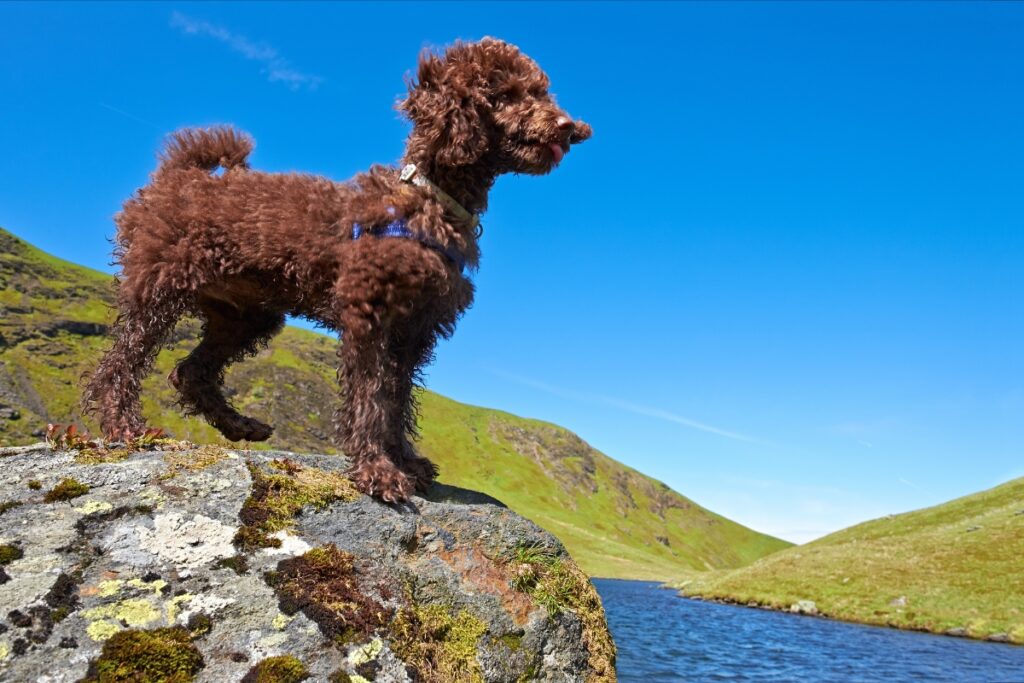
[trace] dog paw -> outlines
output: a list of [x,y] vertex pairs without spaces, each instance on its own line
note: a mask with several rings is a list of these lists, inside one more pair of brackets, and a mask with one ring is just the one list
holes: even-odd
[[403,461],[400,466],[402,470],[411,478],[415,490],[422,493],[427,491],[436,479],[439,473],[436,465],[425,457],[416,456]]
[[347,473],[350,479],[359,491],[388,503],[400,503],[405,501],[415,493],[415,486],[413,480],[404,472],[398,469],[389,459],[382,458],[370,462],[357,465],[350,469]]
[[224,437],[231,441],[239,441],[243,440],[252,441],[266,441],[273,433],[273,427],[252,418],[244,417],[237,421],[223,425],[216,425]]

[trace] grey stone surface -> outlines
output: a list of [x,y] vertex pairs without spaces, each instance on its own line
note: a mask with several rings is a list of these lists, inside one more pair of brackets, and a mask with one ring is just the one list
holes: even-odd
[[790,606],[790,612],[795,613],[809,615],[818,615],[818,610],[814,601],[808,600],[801,600]]
[[[530,594],[512,587],[516,548],[543,547],[561,562],[572,563],[557,539],[484,494],[436,484],[428,494],[396,507],[362,496],[319,509],[305,506],[290,528],[274,534],[282,546],[244,553],[249,569],[240,575],[222,563],[240,554],[231,541],[241,525],[239,514],[252,489],[251,464],[271,474],[270,462],[285,457],[305,468],[341,473],[348,463],[341,457],[225,450],[214,463],[197,470],[171,466],[171,453],[158,450],[137,452],[121,462],[86,464],[72,452],[30,447],[0,450],[0,502],[21,502],[0,514],[0,545],[18,546],[24,555],[2,567],[0,590],[0,681],[54,683],[80,680],[112,634],[123,630],[186,626],[195,615],[210,617],[213,629],[193,641],[205,661],[195,680],[212,682],[239,681],[252,666],[268,656],[293,655],[309,669],[312,681],[323,681],[340,669],[358,680],[393,681],[438,680],[438,673],[421,672],[400,658],[389,626],[340,644],[302,611],[289,610],[265,574],[279,569],[278,563],[329,543],[352,556],[360,585],[385,607],[396,611],[441,606],[445,615],[468,615],[482,632],[471,641],[473,663],[457,680],[498,681],[613,681],[615,676],[609,657],[602,659],[594,643],[608,636],[598,602],[597,617],[569,607],[553,615]],[[65,502],[44,503],[44,494],[68,476],[91,487],[87,494]],[[71,595],[71,604],[61,613],[61,594]],[[30,480],[40,481],[42,488],[30,489]],[[176,463],[188,453],[174,452]]]

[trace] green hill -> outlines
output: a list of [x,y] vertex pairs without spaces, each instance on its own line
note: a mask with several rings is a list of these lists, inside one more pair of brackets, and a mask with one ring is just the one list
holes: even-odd
[[802,546],[787,549],[739,570],[700,573],[677,585],[685,595],[787,609],[802,599],[814,601],[820,614],[842,620],[1024,643],[1024,477],[987,490],[933,507],[862,523]]
[[[605,456],[565,429],[493,410],[464,405],[425,390],[422,397],[420,450],[440,465],[442,481],[488,493],[557,535],[590,575],[625,578],[669,579],[684,571],[741,566],[789,545],[709,512],[663,485]],[[38,441],[47,422],[84,424],[78,409],[79,377],[94,365],[107,340],[113,294],[112,277],[54,258],[0,229],[0,445]],[[327,336],[288,327],[265,352],[229,370],[226,382],[237,407],[277,427],[273,440],[259,446],[297,451],[333,452],[329,442],[331,412],[338,396],[334,378],[335,341]],[[149,422],[180,438],[198,442],[225,443],[218,433],[201,420],[181,417],[165,377],[195,343],[197,322],[182,321],[144,388],[144,405]]]

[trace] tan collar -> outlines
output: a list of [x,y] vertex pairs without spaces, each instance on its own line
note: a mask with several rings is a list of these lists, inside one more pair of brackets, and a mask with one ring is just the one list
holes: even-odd
[[429,188],[433,191],[440,202],[453,214],[460,219],[468,222],[477,233],[478,238],[481,231],[479,217],[466,209],[452,197],[421,173],[415,164],[409,163],[402,168],[399,178],[403,182],[410,182],[415,185]]

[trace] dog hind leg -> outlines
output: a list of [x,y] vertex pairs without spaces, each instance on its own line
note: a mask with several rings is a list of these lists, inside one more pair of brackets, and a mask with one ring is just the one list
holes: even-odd
[[202,416],[229,440],[264,441],[274,432],[272,427],[260,421],[240,414],[229,402],[222,392],[223,377],[227,366],[255,353],[267,343],[284,325],[284,314],[257,308],[249,308],[239,311],[227,305],[207,300],[199,305],[204,320],[203,335],[199,344],[172,372],[169,379],[179,392],[181,404],[189,414]]
[[159,349],[186,308],[185,299],[173,294],[156,292],[144,301],[125,301],[122,293],[118,316],[113,327],[114,343],[101,360],[97,368],[88,378],[83,397],[84,412],[98,414],[102,433],[112,439],[126,439],[141,434],[145,429],[140,397],[141,382],[151,369]]

